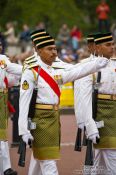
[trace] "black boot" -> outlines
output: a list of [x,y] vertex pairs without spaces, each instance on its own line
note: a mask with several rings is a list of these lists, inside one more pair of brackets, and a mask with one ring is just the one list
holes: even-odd
[[10,168],[4,171],[4,175],[18,175],[17,172]]

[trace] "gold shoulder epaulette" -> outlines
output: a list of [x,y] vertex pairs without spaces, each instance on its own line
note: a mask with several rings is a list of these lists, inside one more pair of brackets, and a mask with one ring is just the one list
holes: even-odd
[[60,67],[56,66],[52,66],[52,68],[57,69],[65,69],[65,68],[58,66]]
[[39,64],[35,56],[33,54],[32,56],[25,59],[23,66],[23,71],[26,69],[30,69],[36,66],[39,66]]
[[33,55],[25,59],[24,64],[29,64],[37,62],[37,60],[35,56],[36,55]]
[[25,61],[28,61],[36,57],[34,56],[36,55],[32,55],[32,56],[26,58]]

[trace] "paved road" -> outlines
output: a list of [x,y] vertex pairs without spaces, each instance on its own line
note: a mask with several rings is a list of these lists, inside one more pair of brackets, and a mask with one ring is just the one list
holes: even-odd
[[[62,144],[61,149],[61,160],[58,161],[58,165],[59,173],[61,175],[80,175],[82,174],[81,171],[84,160],[85,154],[85,148],[83,148],[82,152],[75,152],[74,149],[74,143],[76,135],[76,123],[74,115],[61,115],[61,130],[62,134],[61,141]],[[17,148],[11,148],[10,151],[11,153],[12,167],[17,170],[19,174],[17,175],[27,175],[30,157],[31,152],[29,148],[27,151],[26,162],[26,166],[25,168],[21,168],[17,166],[18,158],[17,152]],[[8,137],[11,139],[11,136]],[[10,128],[9,129],[10,131]]]

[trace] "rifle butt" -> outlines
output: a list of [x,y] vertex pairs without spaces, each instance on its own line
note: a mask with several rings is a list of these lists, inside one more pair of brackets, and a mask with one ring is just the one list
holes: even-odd
[[77,151],[81,152],[81,146],[82,148],[81,139],[81,135],[82,131],[79,127],[78,129],[75,143],[75,147],[74,150]]

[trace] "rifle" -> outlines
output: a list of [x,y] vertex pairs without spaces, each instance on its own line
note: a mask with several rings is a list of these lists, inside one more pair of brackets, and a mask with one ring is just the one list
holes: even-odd
[[[92,110],[93,108],[92,112],[93,111],[92,115],[94,120],[96,119],[97,109],[97,100],[98,92],[98,88],[101,78],[101,72],[98,72],[97,81],[96,86],[94,86],[94,90],[92,94]],[[85,161],[85,165],[93,165],[93,153],[92,146],[92,142],[93,141],[89,140],[87,142],[87,147]],[[99,143],[99,138],[96,138],[96,142]]]
[[81,146],[82,148],[81,141],[81,136],[82,130],[79,128],[78,127],[77,134],[75,143],[75,147],[74,150],[77,151],[81,152]]
[[21,139],[23,138],[21,138],[18,151],[18,154],[20,154],[19,158],[18,165],[22,167],[25,167],[25,163],[26,151],[26,143]]
[[92,114],[94,121],[96,119],[97,113],[97,103],[98,99],[97,101],[98,91],[99,85],[101,78],[101,72],[98,72],[97,81],[96,85],[94,85],[94,92],[92,94]]
[[86,129],[84,126],[83,140],[83,144],[81,140],[82,136],[82,129],[78,128],[77,133],[75,144],[75,146],[74,150],[77,151],[81,152],[82,145],[85,146],[87,146],[87,141],[86,134],[85,133]]
[[85,131],[86,133],[86,129],[84,125],[84,129],[83,138],[83,144],[81,145],[86,146],[87,146],[87,139]]
[[[32,119],[35,113],[35,107],[37,94],[37,90],[36,87],[33,91],[32,99],[31,100],[29,109],[28,118],[29,120],[28,125],[28,129],[31,130],[32,129],[31,124],[30,118],[31,119]],[[20,154],[19,159],[18,165],[22,167],[25,167],[25,163],[26,151],[26,144],[22,139],[21,137],[18,151],[18,154]],[[29,139],[28,144],[30,147],[31,149],[32,145],[32,141],[30,140]]]
[[92,145],[92,141],[91,140],[87,140],[87,147],[86,154],[85,165],[89,165],[92,166],[93,164],[93,158]]
[[35,107],[37,95],[38,89],[36,88],[34,88],[32,98],[30,104],[28,116],[28,118],[32,119],[34,117],[35,113]]

